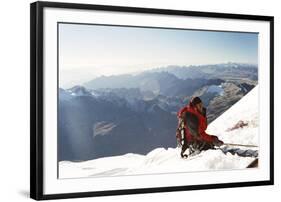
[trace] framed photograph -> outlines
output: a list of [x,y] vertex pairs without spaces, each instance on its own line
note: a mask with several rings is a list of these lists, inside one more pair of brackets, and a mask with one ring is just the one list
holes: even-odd
[[273,159],[273,118],[274,18],[270,16],[249,15],[161,9],[48,2],[36,2],[31,4],[31,152],[30,187],[31,198],[38,200],[128,194],[163,192],[265,185],[273,185],[274,164]]

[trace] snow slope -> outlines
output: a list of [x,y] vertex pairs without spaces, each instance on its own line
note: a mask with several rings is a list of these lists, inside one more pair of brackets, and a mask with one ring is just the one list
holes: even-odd
[[[180,159],[180,148],[171,148],[167,149],[161,148],[157,148],[146,155],[132,154],[131,153],[120,156],[116,156],[101,158],[93,160],[81,162],[73,162],[65,161],[59,162],[59,178],[97,177],[115,176],[124,175],[150,174],[184,172],[190,172],[214,170],[235,169],[244,169],[255,159],[251,157],[240,157],[236,155],[229,154],[225,155],[219,150],[210,150],[201,152],[199,155],[184,159]],[[225,142],[229,143],[250,144],[258,145],[258,85],[250,92],[223,114],[209,125],[207,132],[216,135]],[[243,127],[234,127],[239,121],[243,121]]]
[[[207,133],[216,135],[225,142],[230,143],[243,144],[254,145],[258,145],[258,121],[259,123],[258,116],[258,86],[253,89],[246,95],[229,109],[215,120],[208,126]],[[229,130],[234,127],[239,121],[241,121],[248,126],[241,127],[233,130]]]

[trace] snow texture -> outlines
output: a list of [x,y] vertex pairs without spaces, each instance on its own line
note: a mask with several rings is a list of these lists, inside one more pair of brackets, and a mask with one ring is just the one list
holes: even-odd
[[216,93],[222,96],[224,94],[224,90],[221,85],[212,85],[208,87],[207,92],[212,93]]
[[[59,162],[59,178],[101,177],[128,175],[157,174],[164,173],[195,172],[215,170],[238,169],[244,169],[256,158],[250,157],[241,157],[236,154],[234,155],[229,153],[225,154],[219,150],[210,150],[204,151],[197,155],[184,159],[180,158],[180,148],[170,148],[166,149],[162,148],[157,148],[145,155],[133,154],[131,153],[119,156],[106,157],[82,162],[75,162],[63,161]],[[216,135],[225,142],[229,143],[258,145],[258,85],[256,87],[228,110],[209,125],[207,132],[210,134]],[[241,147],[241,149],[250,149],[246,147]],[[239,125],[239,121],[245,123]]]
[[[258,145],[259,141],[258,140],[259,119],[258,121],[258,86],[253,89],[246,95],[229,109],[210,124],[207,129],[207,133],[212,134],[217,136],[226,143],[230,143],[250,145]],[[235,127],[239,122],[243,122],[246,126],[239,127]]]

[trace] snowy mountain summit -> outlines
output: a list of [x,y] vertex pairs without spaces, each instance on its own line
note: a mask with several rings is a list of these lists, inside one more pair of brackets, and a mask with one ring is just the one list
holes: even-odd
[[79,85],[73,87],[67,90],[69,91],[67,92],[71,93],[72,96],[91,96],[91,94],[85,87],[81,86],[77,86]]
[[[237,169],[245,169],[256,158],[252,157],[242,157],[228,153],[224,154],[221,150],[210,150],[204,151],[197,155],[184,159],[180,158],[180,148],[157,148],[150,152],[146,155],[134,154],[131,153],[119,156],[106,157],[82,162],[77,162],[63,161],[59,162],[59,178],[92,177],[102,177],[126,175],[167,173],[199,171]],[[209,134],[216,135],[226,143],[235,144],[254,145],[258,146],[258,130],[259,126],[258,111],[258,85],[229,109],[209,125],[207,131]],[[242,147],[234,146],[243,149],[247,149],[247,147]],[[258,150],[258,147],[254,148]]]

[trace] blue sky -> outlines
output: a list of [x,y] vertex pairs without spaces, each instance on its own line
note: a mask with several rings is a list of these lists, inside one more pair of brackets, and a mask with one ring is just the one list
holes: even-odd
[[[109,75],[134,72],[169,65],[192,65],[222,63],[231,62],[251,63],[258,64],[258,34],[254,33],[219,32],[186,30],[146,28],[111,26],[68,24],[59,24],[59,52],[60,70],[62,77],[66,79],[76,72],[79,72],[80,76],[86,75],[91,76]],[[62,76],[65,72],[65,77]]]

